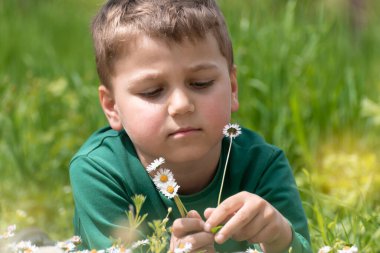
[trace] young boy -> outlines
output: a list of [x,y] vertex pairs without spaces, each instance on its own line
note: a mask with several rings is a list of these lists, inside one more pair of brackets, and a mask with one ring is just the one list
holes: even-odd
[[[191,242],[193,252],[229,252],[244,251],[254,244],[265,252],[288,252],[291,246],[293,252],[310,252],[308,228],[301,202],[288,161],[282,151],[266,142],[255,133],[243,128],[242,134],[233,141],[225,179],[221,204],[216,206],[229,144],[229,140],[222,136],[223,127],[230,122],[231,113],[238,109],[238,88],[231,43],[223,17],[214,0],[109,0],[102,8],[93,22],[93,31],[97,68],[101,83],[99,90],[100,102],[110,126],[95,132],[73,158],[70,165],[70,174],[75,204],[75,233],[80,235],[86,248],[108,248],[111,243],[109,237],[115,229],[119,228],[118,220],[123,217],[132,203],[131,197],[138,193],[147,197],[141,213],[148,213],[148,220],[163,219],[169,206],[176,210],[174,203],[158,192],[145,168],[158,157],[166,158],[165,167],[171,169],[178,183],[181,200],[190,212],[186,218],[182,218],[175,210],[170,217],[172,222],[170,251],[180,243]],[[211,228],[223,224],[223,228],[215,235],[210,232]]]

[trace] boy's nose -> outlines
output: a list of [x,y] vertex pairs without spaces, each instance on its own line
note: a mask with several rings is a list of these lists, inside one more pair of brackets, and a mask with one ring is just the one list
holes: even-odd
[[178,115],[194,112],[195,108],[195,107],[191,99],[185,91],[181,90],[177,90],[173,91],[170,97],[168,107],[168,111],[169,115],[173,116]]

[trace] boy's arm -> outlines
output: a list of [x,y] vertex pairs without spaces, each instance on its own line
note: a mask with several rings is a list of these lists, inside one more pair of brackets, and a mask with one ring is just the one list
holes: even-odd
[[270,158],[266,169],[261,176],[261,178],[257,188],[257,194],[273,205],[288,221],[291,226],[292,232],[292,239],[291,246],[294,253],[302,252],[311,252],[310,240],[306,215],[305,215],[298,189],[295,181],[291,167],[283,151],[275,148]]
[[[301,204],[301,200],[288,162],[282,151],[277,149],[273,149],[268,158],[265,166],[260,167],[258,172],[253,180],[259,179],[257,184],[251,182],[246,184],[245,192],[241,192],[230,197],[224,201],[215,209],[206,211],[205,215],[207,219],[206,231],[215,226],[221,224],[224,220],[226,223],[220,231],[224,238],[216,236],[216,240],[220,243],[231,236],[236,240],[247,240],[250,242],[260,243],[268,252],[276,251],[274,252],[287,252],[288,246],[292,246],[292,252],[298,253],[311,252],[306,218]],[[251,185],[256,185],[255,189],[250,189]]]
[[131,203],[129,202],[130,198],[121,186],[116,176],[111,173],[98,163],[90,158],[83,156],[76,159],[70,164],[70,177],[75,205],[75,215],[74,219],[75,233],[81,237],[83,242],[82,247],[89,249],[104,249],[110,247],[112,243],[110,239],[112,232],[121,227],[116,223],[118,219],[125,218],[125,212],[129,207]]

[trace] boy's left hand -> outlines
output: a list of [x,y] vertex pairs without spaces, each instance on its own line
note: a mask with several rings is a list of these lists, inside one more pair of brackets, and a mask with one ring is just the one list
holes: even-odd
[[204,222],[200,215],[194,210],[190,210],[186,217],[187,218],[182,218],[176,219],[173,223],[171,230],[172,233],[170,243],[170,252],[174,252],[175,247],[181,243],[190,242],[192,245],[192,252],[215,252],[214,245],[214,234],[204,231]]
[[288,222],[275,208],[262,198],[257,195],[247,192],[240,192],[226,199],[216,208],[210,208],[206,209],[204,214],[207,220],[205,226],[205,231],[211,231],[211,228],[224,224],[215,237],[215,241],[220,244],[231,238],[237,241],[242,241],[246,240],[250,243],[260,243],[264,252],[280,252],[288,248],[292,239],[292,232]]

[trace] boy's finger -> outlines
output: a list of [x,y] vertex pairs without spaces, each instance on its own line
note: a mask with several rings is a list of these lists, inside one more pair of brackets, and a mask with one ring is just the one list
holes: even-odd
[[189,218],[193,218],[202,219],[202,218],[198,212],[194,210],[190,210],[187,215],[186,217]]
[[173,235],[179,238],[182,237],[186,236],[186,235],[202,231],[204,230],[204,222],[202,219],[196,218],[182,218],[174,221],[174,222],[171,229]]
[[215,209],[216,208],[208,208],[204,211],[204,215],[206,219],[208,219],[212,213]]
[[220,244],[224,242],[234,234],[241,229],[251,222],[256,216],[256,214],[251,212],[248,208],[243,207],[227,222],[226,223],[215,236],[215,241]]
[[224,201],[216,208],[213,211],[206,221],[205,227],[205,231],[210,232],[212,228],[219,225],[229,217],[232,215],[243,206],[244,202],[244,201],[240,200],[240,198],[233,196]]
[[192,234],[185,237],[180,240],[183,242],[188,242],[192,244],[192,250],[196,252],[202,249],[213,247],[214,243],[214,235],[210,233],[204,232],[203,231],[201,232]]

